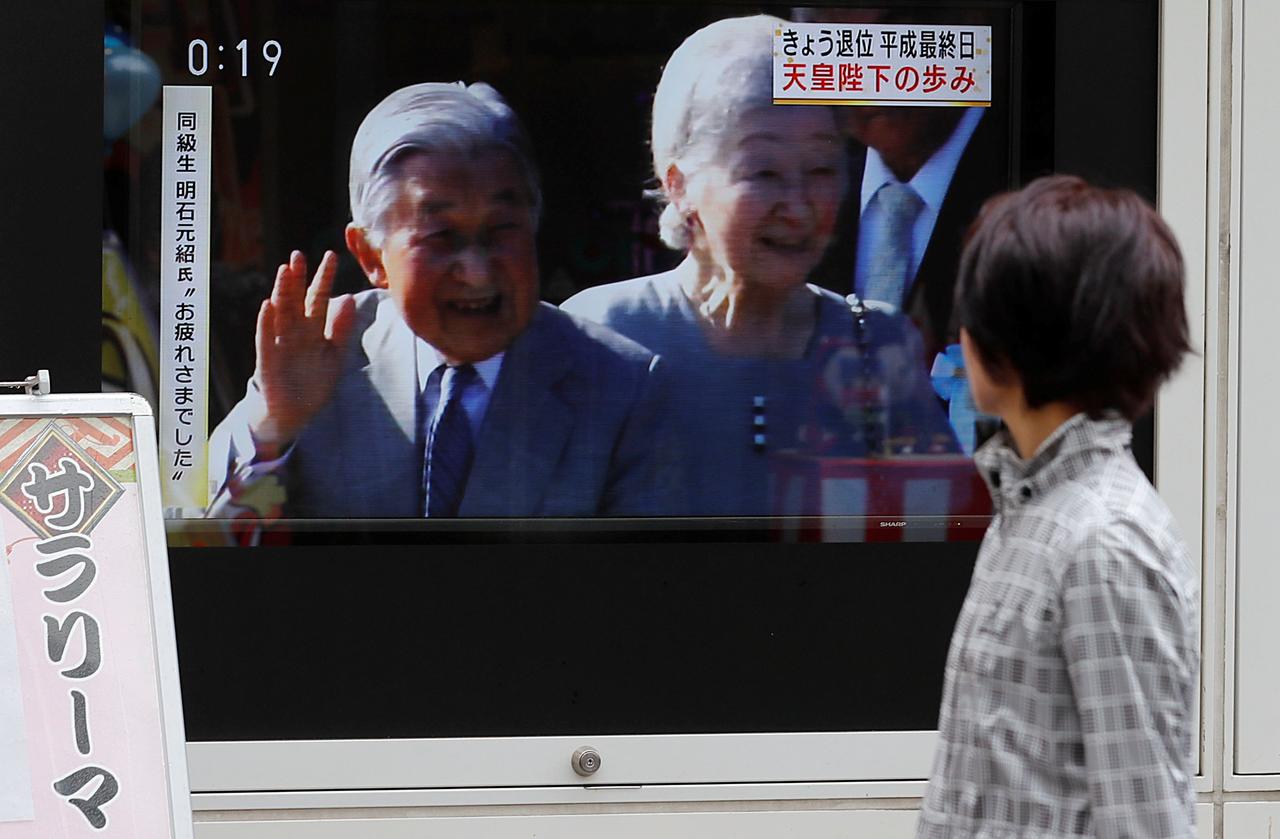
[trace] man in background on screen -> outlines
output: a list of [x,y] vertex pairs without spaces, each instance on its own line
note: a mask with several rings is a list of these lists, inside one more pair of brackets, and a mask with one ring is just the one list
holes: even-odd
[[[935,355],[956,339],[951,323],[954,280],[963,235],[985,198],[1007,187],[1007,163],[1001,102],[991,108],[963,107],[849,106],[840,109],[849,138],[849,187],[839,216],[837,238],[811,278],[816,284],[905,312],[917,325],[924,340],[924,363],[931,363]],[[991,21],[980,12],[949,10],[944,12],[864,10],[799,9],[796,16],[799,21],[866,24],[983,25]]]
[[542,197],[525,131],[503,99],[490,86],[426,83],[397,90],[366,115],[352,146],[349,187],[353,220],[346,229],[346,244],[373,286],[369,291],[329,299],[338,257],[327,251],[308,286],[306,259],[297,251],[279,269],[271,296],[261,304],[256,331],[257,364],[246,395],[214,432],[210,446],[211,482],[219,485],[209,516],[385,517],[646,515],[656,509],[652,449],[659,414],[655,357],[637,344],[539,302],[535,232]]

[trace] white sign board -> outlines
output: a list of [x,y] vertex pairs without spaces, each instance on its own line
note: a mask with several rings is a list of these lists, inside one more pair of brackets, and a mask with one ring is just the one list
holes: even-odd
[[990,106],[992,93],[992,39],[990,26],[789,23],[774,30],[774,52],[773,95],[775,104],[815,104],[931,106],[936,105]]
[[[17,646],[7,562],[0,562],[0,823],[12,821],[24,821],[32,818],[32,801]],[[6,544],[3,529],[0,529],[0,544]]]
[[0,396],[0,616],[0,839],[71,839],[75,837],[147,837],[151,839],[190,839],[192,832],[183,729],[153,422],[148,403],[136,395],[99,394],[76,396]]

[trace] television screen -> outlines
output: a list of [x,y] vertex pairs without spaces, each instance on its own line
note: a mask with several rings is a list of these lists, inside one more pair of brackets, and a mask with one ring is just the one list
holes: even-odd
[[642,4],[280,4],[252,8],[235,4],[122,4],[106,41],[107,198],[104,381],[151,396],[160,420],[167,509],[179,544],[290,542],[302,534],[477,532],[473,520],[534,520],[538,530],[597,529],[601,518],[633,531],[751,529],[781,539],[967,541],[981,535],[990,502],[969,456],[995,425],[971,404],[950,307],[961,236],[984,198],[1014,183],[1013,163],[1026,149],[1009,82],[1014,46],[1010,8],[791,8]]
[[[194,740],[932,729],[946,645],[991,507],[971,454],[999,425],[974,408],[950,306],[964,233],[987,197],[1052,170],[1074,171],[1154,195],[1155,115],[1154,104],[1156,11],[1144,7],[1026,1],[795,6],[745,3],[110,0],[106,5],[102,383],[152,399],[158,419],[189,737]],[[1150,472],[1151,436],[1140,428],[1134,451]]]

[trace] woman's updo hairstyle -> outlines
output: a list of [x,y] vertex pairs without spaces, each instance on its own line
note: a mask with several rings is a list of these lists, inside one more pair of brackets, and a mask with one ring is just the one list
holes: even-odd
[[660,187],[650,192],[662,208],[659,223],[661,240],[673,249],[687,250],[691,244],[687,221],[661,187],[672,164],[678,165],[688,183],[702,166],[715,159],[734,121],[750,108],[772,104],[773,35],[776,28],[786,25],[784,20],[766,14],[715,21],[689,36],[673,53],[665,67],[654,96],[651,139],[654,172]]

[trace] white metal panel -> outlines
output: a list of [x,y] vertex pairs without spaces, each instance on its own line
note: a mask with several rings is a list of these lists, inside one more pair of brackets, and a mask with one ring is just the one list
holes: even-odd
[[703,839],[720,836],[742,839],[777,839],[784,836],[802,836],[806,839],[847,839],[853,835],[883,839],[911,839],[915,832],[916,812],[911,810],[853,810],[849,811],[711,813],[666,813],[578,815],[502,816],[463,818],[415,815],[391,818],[324,820],[297,818],[271,821],[247,819],[197,823],[196,839],[350,839],[357,836],[363,839],[515,839],[553,839],[557,837],[627,839]]
[[[1156,414],[1155,481],[1159,492],[1173,512],[1193,557],[1201,569],[1202,654],[1217,635],[1211,628],[1212,574],[1211,530],[1204,526],[1214,510],[1212,452],[1206,431],[1214,427],[1215,400],[1206,398],[1206,363],[1216,357],[1205,338],[1216,335],[1209,322],[1211,295],[1216,294],[1216,250],[1207,245],[1216,240],[1217,215],[1209,213],[1211,152],[1209,143],[1210,101],[1210,5],[1198,0],[1164,0],[1161,11],[1160,94],[1158,176],[1158,207],[1179,241],[1186,267],[1185,301],[1193,351],[1159,396]],[[1203,667],[1197,714],[1199,722],[1215,707],[1206,676],[1214,671]],[[1206,736],[1198,738],[1198,766],[1203,779],[1210,767]]]
[[1280,71],[1280,56],[1269,33],[1280,31],[1280,4],[1253,1],[1242,3],[1235,26],[1241,41],[1241,106],[1238,313],[1238,404],[1236,448],[1236,559],[1237,571],[1235,675],[1237,693],[1235,712],[1235,771],[1241,774],[1280,773],[1280,654],[1276,654],[1280,628],[1280,551],[1276,549],[1275,515],[1280,506],[1280,440],[1274,427],[1280,414],[1280,390],[1276,384],[1276,318],[1280,310],[1280,284],[1276,275],[1276,232],[1280,227],[1280,170],[1274,159],[1280,144],[1280,114],[1270,80]]
[[[595,837],[603,835],[618,839],[662,837],[666,838],[732,836],[736,839],[775,839],[780,836],[803,836],[809,839],[857,836],[878,839],[913,838],[917,813],[914,809],[867,809],[846,810],[667,813],[534,814],[434,816],[418,811],[346,812],[340,819],[325,818],[323,813],[296,811],[267,814],[237,813],[203,814],[196,826],[196,839],[240,839],[244,837],[316,839],[357,836],[373,839],[405,839],[428,836],[449,839],[525,837]],[[1213,804],[1196,805],[1196,839],[1214,839]],[[1266,825],[1266,810],[1235,814],[1237,821],[1249,826]],[[1268,833],[1244,832],[1241,838],[1274,837]],[[1228,830],[1223,839],[1236,839]],[[1280,804],[1266,804],[1274,810]]]
[[[612,839],[698,837],[733,836],[737,839],[775,839],[780,836],[803,836],[807,839],[858,836],[891,839],[914,837],[916,810],[855,809],[815,811],[708,813],[638,813],[433,817],[417,812],[398,814],[349,814],[340,819],[323,819],[322,814],[276,813],[273,818],[263,814],[225,813],[197,823],[196,839],[239,839],[243,837],[317,839],[356,836],[378,839],[405,839],[424,836],[469,839],[473,837],[585,837],[608,836]],[[1213,804],[1198,804],[1196,808],[1196,839],[1214,839]]]
[[1214,839],[1214,829],[1213,808],[1213,804],[1199,804],[1195,806],[1196,818],[1196,833],[1197,839]]
[[813,784],[729,784],[709,785],[687,784],[593,787],[437,788],[422,789],[209,793],[192,794],[192,810],[206,812],[330,809],[382,811],[392,808],[450,807],[452,813],[462,809],[524,807],[570,811],[588,807],[637,807],[684,809],[694,806],[732,810],[778,806],[795,802],[828,799],[872,809],[914,806],[925,792],[926,781],[890,783],[868,782]]
[[[193,792],[479,787],[739,783],[925,779],[930,768],[936,735],[930,732],[843,733],[824,732],[799,734],[690,735],[515,738],[465,738],[438,740],[285,741],[187,744]],[[575,774],[569,760],[574,750],[586,744],[597,748],[603,757],[600,771],[586,779]]]
[[1227,343],[1230,325],[1228,297],[1231,249],[1228,235],[1234,206],[1232,137],[1236,136],[1231,82],[1234,52],[1227,34],[1232,0],[1209,0],[1205,49],[1208,59],[1207,120],[1208,183],[1204,234],[1206,275],[1204,338],[1205,402],[1203,517],[1203,531],[1201,714],[1201,776],[1197,789],[1210,790],[1219,785],[1226,761],[1223,753],[1226,736],[1222,718],[1231,708],[1226,692],[1228,662],[1223,648],[1234,641],[1226,620],[1228,575],[1226,558],[1230,524],[1227,514],[1229,473],[1227,440],[1230,355]]
[[[1223,261],[1227,274],[1220,302],[1219,330],[1223,333],[1218,375],[1226,381],[1226,398],[1220,400],[1219,411],[1222,458],[1217,517],[1223,531],[1220,551],[1223,561],[1221,586],[1223,590],[1222,649],[1218,657],[1224,672],[1218,688],[1222,696],[1219,724],[1222,742],[1217,749],[1220,764],[1216,786],[1229,790],[1236,790],[1235,724],[1238,695],[1236,677],[1238,629],[1238,493],[1239,341],[1239,223],[1241,176],[1240,164],[1241,114],[1242,37],[1239,28],[1244,0],[1215,0],[1224,6],[1222,45],[1225,53],[1218,70],[1224,78],[1221,153],[1231,164],[1223,167],[1227,183],[1224,215],[1226,222],[1219,246],[1225,254]],[[1248,782],[1262,776],[1245,777]]]
[[1280,802],[1228,802],[1223,805],[1223,831],[1221,839],[1274,839],[1280,835]]
[[1186,264],[1185,300],[1194,355],[1187,357],[1175,377],[1161,390],[1157,407],[1155,478],[1160,494],[1176,515],[1182,534],[1197,555],[1201,546],[1204,492],[1204,414],[1213,408],[1205,400],[1205,344],[1208,278],[1206,238],[1213,234],[1207,230],[1208,177],[1208,49],[1206,37],[1209,19],[1207,4],[1193,0],[1166,0],[1162,8],[1158,196],[1159,210],[1176,235]]
[[1247,794],[1254,793],[1280,793],[1280,774],[1264,775],[1247,775],[1229,774],[1224,779],[1223,788],[1226,792]]

